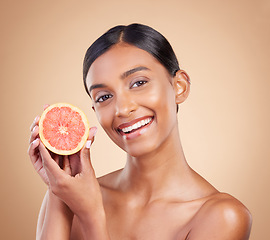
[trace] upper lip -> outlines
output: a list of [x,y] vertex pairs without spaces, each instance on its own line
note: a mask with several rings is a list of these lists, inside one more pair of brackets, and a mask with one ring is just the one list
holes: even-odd
[[117,128],[117,130],[122,130],[124,128],[131,126],[140,121],[145,119],[152,118],[154,117],[152,116],[145,116],[143,117],[137,118],[131,121],[124,123],[120,124]]

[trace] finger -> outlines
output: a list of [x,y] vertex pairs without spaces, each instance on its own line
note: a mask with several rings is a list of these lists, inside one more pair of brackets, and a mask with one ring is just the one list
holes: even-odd
[[35,164],[38,158],[37,153],[36,155],[36,150],[39,145],[40,142],[39,139],[35,139],[29,146],[28,151],[28,153],[30,157],[30,159],[33,165]]
[[30,127],[30,131],[32,131],[33,130],[36,125],[37,127],[40,117],[38,116],[36,116]]
[[70,158],[69,160],[68,156],[64,156],[63,163],[63,169],[67,174],[71,175],[71,169]]
[[90,138],[91,142],[91,145],[89,146],[92,146],[95,140],[95,136],[97,132],[97,127],[93,127],[91,128],[90,128],[88,137],[88,141]]
[[56,156],[52,157],[59,166],[60,160],[60,156],[58,155],[54,155]]
[[90,148],[94,140],[94,137],[97,131],[97,129],[98,128],[94,127],[89,130],[89,134],[88,139],[85,145],[82,149],[80,155],[81,153],[81,157],[82,171],[88,170],[93,168],[92,167],[90,155]]
[[38,136],[39,134],[39,127],[36,125],[31,132],[29,140],[29,143],[33,142]]
[[44,104],[43,109],[44,110],[51,105],[48,104]]
[[90,127],[88,138],[89,141],[90,139],[93,144],[94,140],[94,139],[97,132],[97,127],[92,127],[91,129]]
[[73,154],[69,156],[68,156],[70,164],[71,172],[70,176],[74,176],[79,173],[80,173],[82,169],[81,166],[80,156],[80,152],[76,152],[78,153]]

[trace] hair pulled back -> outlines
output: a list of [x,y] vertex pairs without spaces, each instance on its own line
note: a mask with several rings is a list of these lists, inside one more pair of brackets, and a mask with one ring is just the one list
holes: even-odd
[[114,27],[110,29],[101,36],[90,46],[86,52],[83,64],[83,79],[85,88],[88,94],[89,94],[88,90],[86,86],[86,79],[89,69],[94,61],[100,56],[107,51],[114,45],[118,43],[123,42],[137,47],[148,52],[160,62],[167,70],[173,77],[180,68],[178,61],[174,52],[169,42],[164,36],[154,29],[148,26],[140,24],[135,23],[126,26],[120,25]]

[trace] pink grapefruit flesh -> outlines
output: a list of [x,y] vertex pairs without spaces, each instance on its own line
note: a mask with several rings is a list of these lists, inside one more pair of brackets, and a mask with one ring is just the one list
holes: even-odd
[[88,137],[89,124],[87,118],[83,112],[78,108],[70,104],[66,103],[57,103],[49,106],[42,114],[39,123],[39,135],[42,142],[49,150],[57,154],[62,155],[70,155],[75,153],[79,151],[84,145]]

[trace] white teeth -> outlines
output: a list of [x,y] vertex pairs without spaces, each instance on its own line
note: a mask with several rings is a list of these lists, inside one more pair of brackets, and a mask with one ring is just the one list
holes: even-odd
[[139,128],[143,126],[144,126],[149,123],[152,119],[150,116],[149,118],[148,118],[144,120],[142,120],[134,124],[133,125],[122,129],[123,132],[126,133],[131,132],[131,131]]

